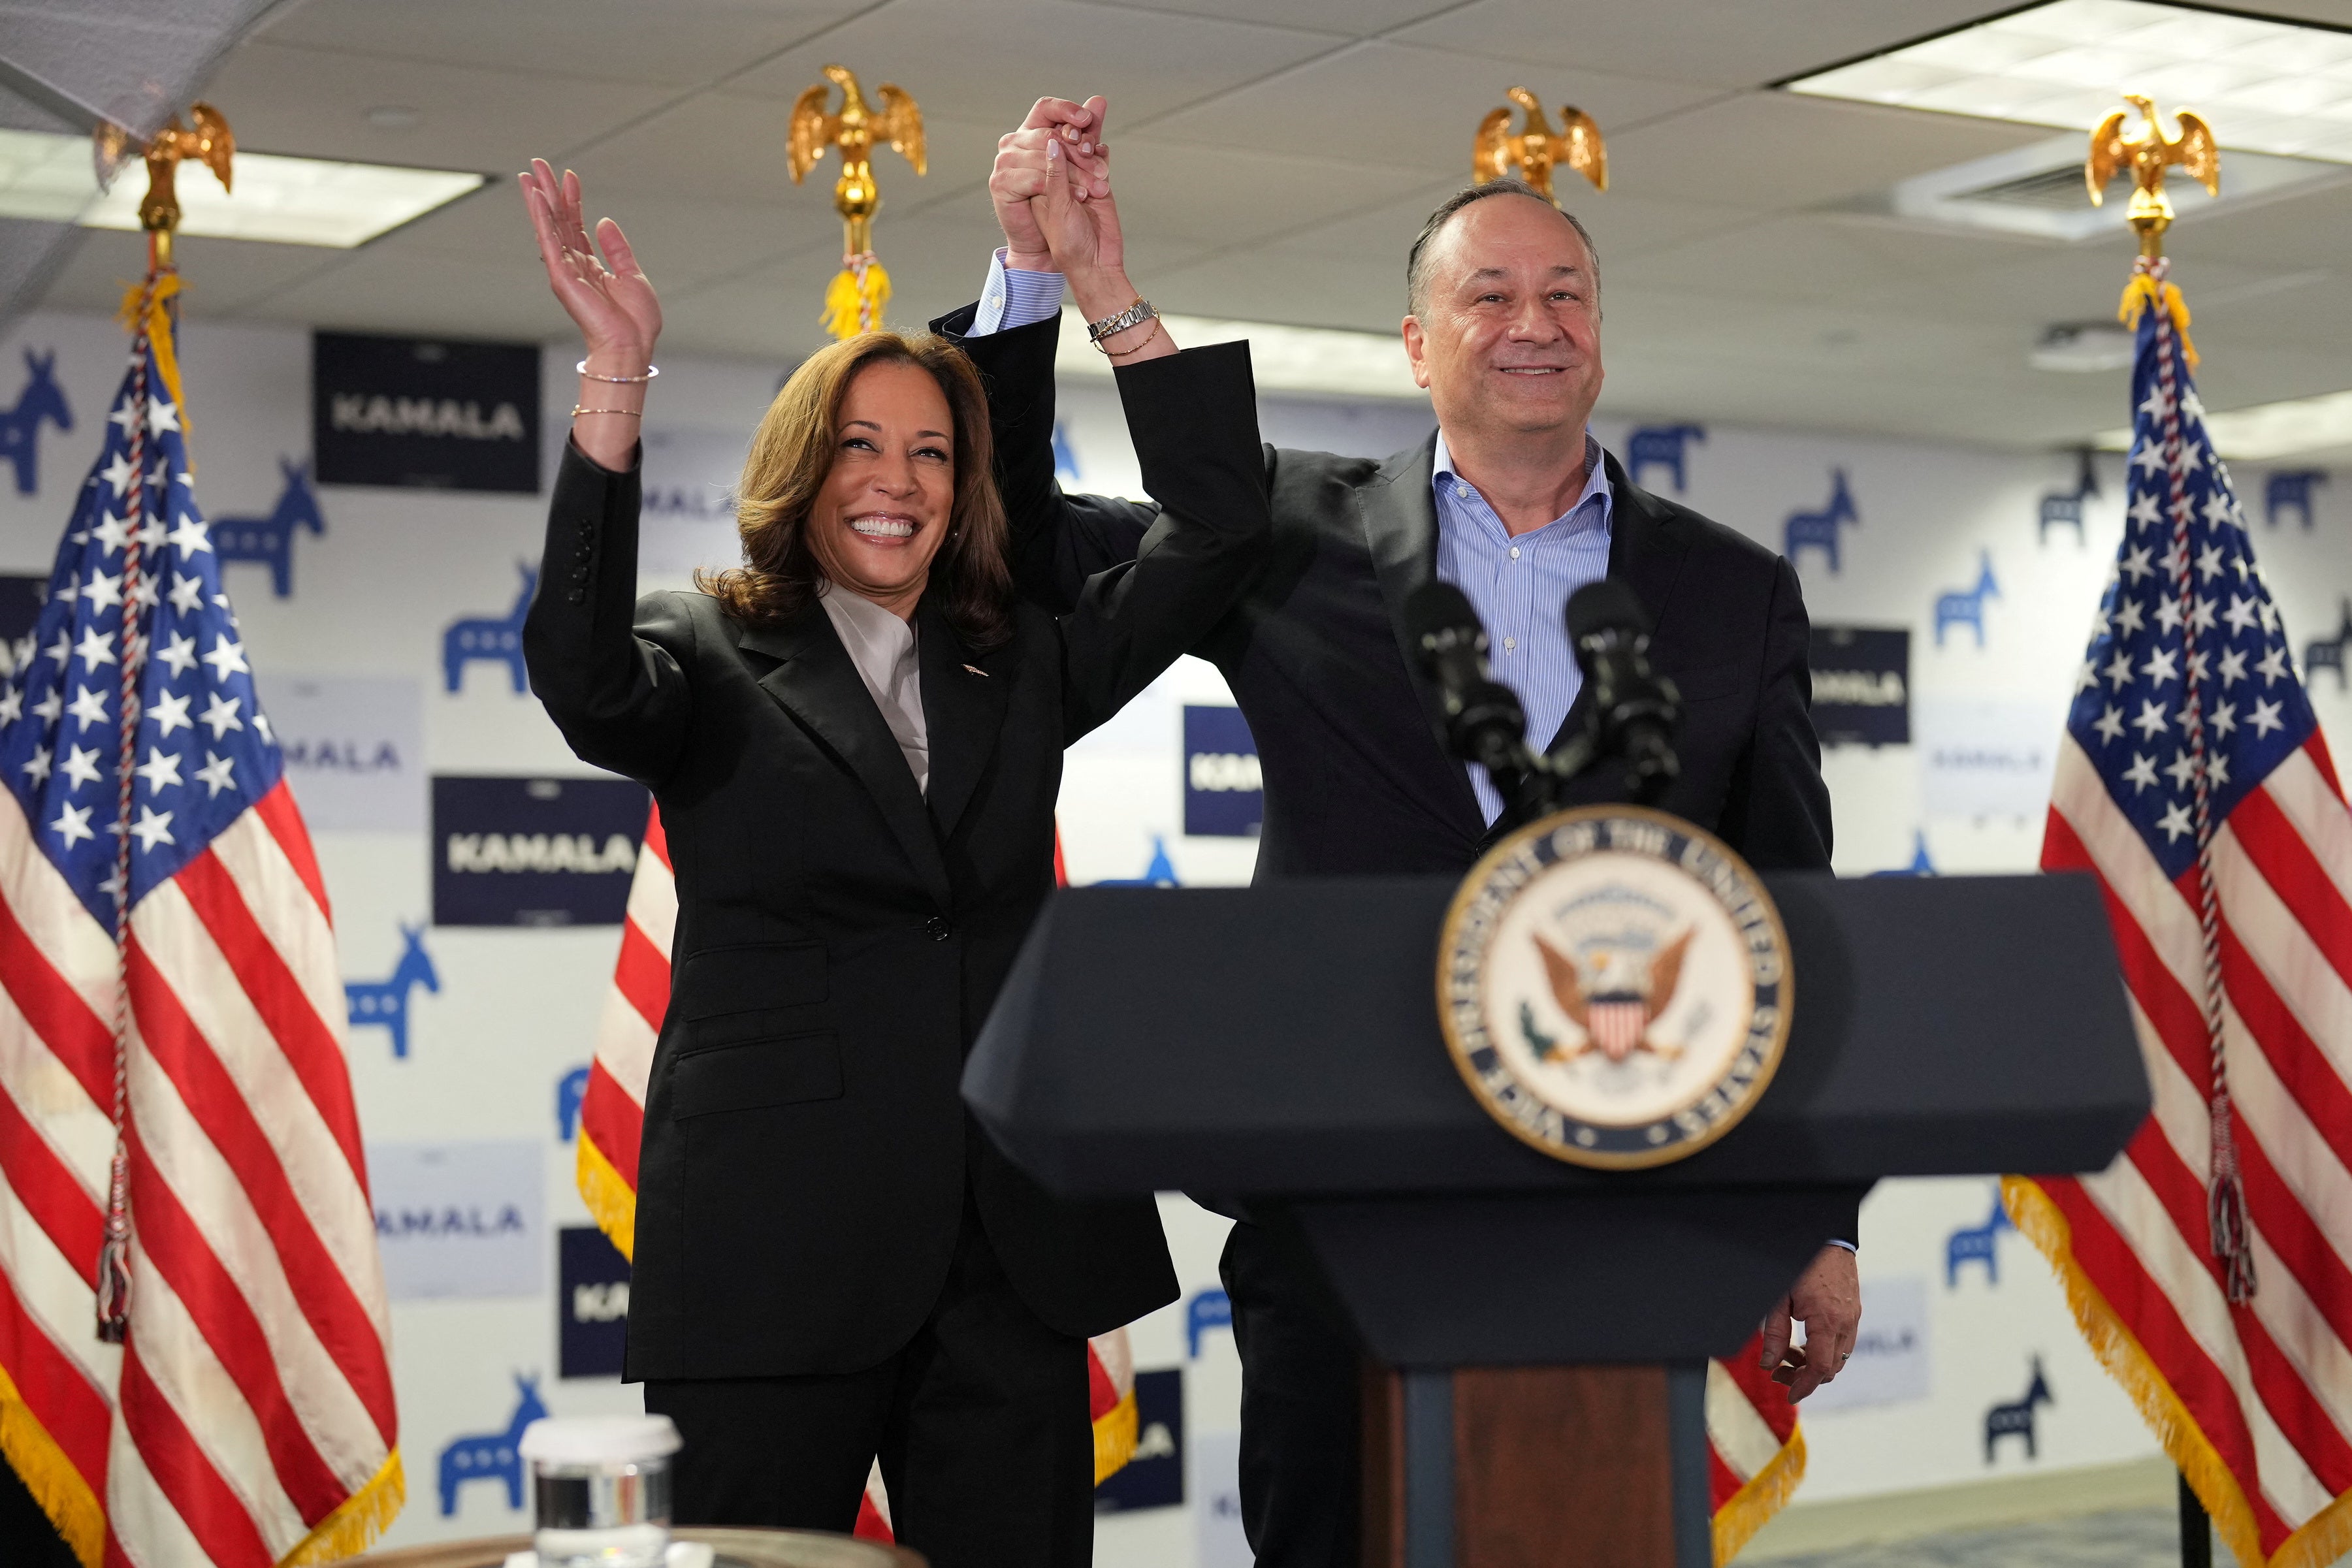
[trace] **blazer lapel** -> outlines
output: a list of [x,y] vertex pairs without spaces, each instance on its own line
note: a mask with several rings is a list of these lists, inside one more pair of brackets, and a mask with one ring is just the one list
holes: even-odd
[[[757,683],[845,761],[867,789],[919,877],[942,910],[952,906],[952,894],[944,861],[921,793],[895,739],[822,607],[812,601],[782,628],[747,630],[738,645],[781,661]],[[936,779],[938,738],[932,740]]]
[[[1429,721],[1433,747],[1444,731],[1445,717],[1439,692],[1423,675],[1404,609],[1412,595],[1435,576],[1437,519],[1432,489],[1435,432],[1420,448],[1391,456],[1372,480],[1357,490],[1358,503],[1381,594],[1410,682]],[[1440,748],[1448,782],[1446,810],[1482,830],[1483,815],[1464,763]]]
[[[1612,531],[1607,576],[1627,585],[1647,612],[1654,630],[1664,625],[1666,611],[1690,543],[1687,529],[1658,498],[1632,484],[1615,457],[1603,452],[1603,462],[1612,490]],[[1550,745],[1554,747],[1584,727],[1591,707],[1591,685],[1584,682]]]
[[927,597],[917,612],[918,649],[923,705],[929,747],[929,775],[927,800],[941,842],[950,836],[996,748],[1009,699],[1010,670],[989,671],[982,667],[994,659],[973,660],[944,617]]

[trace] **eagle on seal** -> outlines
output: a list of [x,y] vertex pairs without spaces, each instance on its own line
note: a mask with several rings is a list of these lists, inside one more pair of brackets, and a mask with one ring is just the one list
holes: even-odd
[[1638,977],[1616,974],[1622,961],[1617,954],[1604,952],[1595,964],[1595,989],[1589,994],[1576,963],[1537,935],[1535,938],[1557,1004],[1585,1035],[1585,1044],[1565,1053],[1569,1061],[1597,1048],[1612,1062],[1622,1062],[1637,1051],[1648,1051],[1670,1061],[1680,1054],[1680,1048],[1660,1044],[1648,1037],[1648,1028],[1672,1006],[1678,986],[1682,966],[1696,928],[1686,929],[1653,956],[1645,975]]

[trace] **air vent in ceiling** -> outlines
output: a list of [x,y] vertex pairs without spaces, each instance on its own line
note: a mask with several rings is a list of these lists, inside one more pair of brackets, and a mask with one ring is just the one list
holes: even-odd
[[[2129,181],[2112,183],[2104,206],[2091,206],[2082,176],[2087,135],[2067,135],[1921,175],[1842,206],[1843,210],[1889,217],[1927,226],[1996,232],[2064,241],[2090,239],[2126,229]],[[2234,208],[2352,178],[2346,165],[2224,149],[2221,197],[2211,197],[2191,181],[2176,175],[2166,186],[2183,223],[2223,207]]]

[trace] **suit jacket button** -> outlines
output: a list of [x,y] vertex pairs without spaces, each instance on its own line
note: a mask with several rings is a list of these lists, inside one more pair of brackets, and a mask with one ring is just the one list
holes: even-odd
[[945,941],[953,934],[954,928],[951,923],[944,916],[936,915],[928,920],[922,929],[933,941]]

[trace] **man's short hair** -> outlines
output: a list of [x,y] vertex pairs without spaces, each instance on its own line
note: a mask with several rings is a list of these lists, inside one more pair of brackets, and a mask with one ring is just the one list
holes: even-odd
[[1580,236],[1591,257],[1594,275],[1592,282],[1596,301],[1599,290],[1601,259],[1590,231],[1575,214],[1559,207],[1522,179],[1506,177],[1464,187],[1450,196],[1431,214],[1413,241],[1407,256],[1408,309],[1417,316],[1423,307],[1426,280],[1423,260],[1429,244],[1457,213],[1478,201],[1500,195],[1516,195],[1528,197],[1554,206]]

